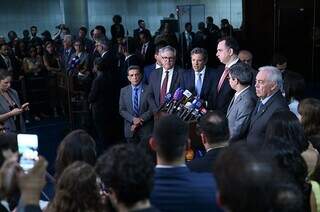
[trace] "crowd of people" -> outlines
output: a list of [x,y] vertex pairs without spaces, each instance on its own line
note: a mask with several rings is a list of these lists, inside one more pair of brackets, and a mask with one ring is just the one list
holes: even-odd
[[[31,27],[32,38],[28,38],[28,30],[24,31],[24,38],[19,40],[14,32],[10,32],[9,42],[0,41],[0,136],[1,158],[0,185],[1,207],[7,210],[41,211],[39,204],[40,194],[44,192],[47,164],[44,158],[40,158],[35,167],[26,173],[20,168],[16,158],[17,144],[15,133],[26,132],[25,121],[30,111],[34,118],[43,118],[42,113],[53,115],[64,115],[68,112],[63,99],[67,95],[58,89],[61,74],[72,81],[72,90],[81,90],[83,97],[88,103],[92,128],[77,129],[69,133],[61,142],[57,151],[54,176],[49,181],[55,192],[42,209],[46,211],[222,211],[245,212],[295,211],[299,212],[320,210],[319,170],[320,132],[320,100],[304,97],[305,81],[301,75],[287,68],[289,61],[282,55],[275,55],[270,64],[255,69],[252,52],[241,48],[233,33],[233,29],[226,19],[221,20],[221,28],[215,25],[211,16],[198,25],[199,32],[193,33],[191,23],[185,23],[185,31],[177,36],[168,23],[163,24],[153,37],[142,19],[137,22],[139,26],[130,37],[126,34],[119,15],[114,15],[110,40],[103,25],[96,26],[91,32],[92,40],[86,37],[88,30],[84,27],[79,28],[79,34],[75,40],[65,25],[60,25],[58,31],[52,39],[49,32],[43,33],[43,39],[36,36],[37,27]],[[45,81],[48,91],[50,108],[34,107],[28,88],[31,80],[38,77]],[[201,109],[192,103],[194,99],[201,101],[201,106],[205,111],[196,123],[188,123],[176,114],[164,114],[159,112],[167,104],[183,107],[189,114]],[[196,137],[200,140],[203,152],[186,157]],[[176,97],[181,89],[188,93],[183,97]]]

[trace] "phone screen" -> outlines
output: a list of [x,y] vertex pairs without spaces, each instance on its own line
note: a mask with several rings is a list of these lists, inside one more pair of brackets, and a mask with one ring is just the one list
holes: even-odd
[[23,170],[27,171],[33,167],[36,160],[38,160],[38,136],[34,134],[18,134],[17,136],[18,146],[20,157],[20,165],[23,169]]

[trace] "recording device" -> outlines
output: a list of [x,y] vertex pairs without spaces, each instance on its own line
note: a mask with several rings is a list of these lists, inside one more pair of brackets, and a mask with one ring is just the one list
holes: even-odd
[[174,106],[172,106],[170,111],[167,111],[171,114],[177,112],[177,108],[182,104],[184,105],[185,104],[192,98],[192,94],[189,90],[185,90],[182,94],[183,94],[182,97],[183,98],[181,98],[176,101],[175,100],[173,105]]
[[34,165],[36,160],[38,160],[38,136],[34,134],[18,134],[17,136],[19,155],[20,155],[20,159],[19,161],[20,165],[24,171],[27,171],[31,169]]
[[176,91],[174,93],[172,101],[173,100],[170,104],[169,104],[167,109],[166,112],[171,113],[173,112],[171,112],[173,108],[173,107],[177,101],[179,101],[183,96],[183,89],[181,88],[180,88],[176,89]]
[[171,103],[173,101],[172,94],[168,93],[167,93],[165,97],[165,101],[164,102],[160,107],[158,111],[162,111],[161,110],[168,107]]

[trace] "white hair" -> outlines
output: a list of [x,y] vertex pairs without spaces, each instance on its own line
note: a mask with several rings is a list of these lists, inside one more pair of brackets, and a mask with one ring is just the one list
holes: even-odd
[[280,90],[282,93],[283,91],[283,80],[282,75],[280,70],[273,66],[264,66],[259,68],[259,71],[263,71],[268,73],[268,75],[267,77],[269,81],[275,82],[277,86]]
[[163,47],[159,49],[159,51],[160,55],[161,55],[166,52],[171,51],[169,52],[173,52],[174,56],[176,56],[176,49],[173,47],[169,45],[164,47]]

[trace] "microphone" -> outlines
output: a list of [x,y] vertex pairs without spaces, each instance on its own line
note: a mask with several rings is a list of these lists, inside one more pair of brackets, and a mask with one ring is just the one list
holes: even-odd
[[195,119],[195,118],[199,113],[199,112],[202,107],[203,102],[200,98],[194,105],[194,109],[185,117],[186,120],[189,115],[190,115],[189,119],[187,120],[190,121],[193,119]]
[[194,99],[192,103],[192,106],[182,118],[184,119],[182,120],[187,120],[187,119],[192,112],[197,108],[199,107],[199,104],[201,104],[201,99],[200,101],[199,97],[198,97]]
[[192,109],[193,106],[191,102],[187,102],[184,106],[183,104],[181,108],[179,106],[177,110],[178,110],[178,117],[182,119],[182,118],[187,111],[191,109]]
[[172,94],[168,93],[167,93],[165,97],[164,96],[165,100],[163,104],[162,104],[158,110],[158,112],[162,110],[163,109],[167,108],[172,101],[173,101]]
[[169,107],[168,105],[168,109],[167,112],[170,113],[171,113],[172,109],[176,102],[180,100],[182,97],[183,99],[183,90],[182,88],[178,88],[175,92],[173,96],[172,102],[171,100]]
[[192,94],[189,90],[185,90],[183,93],[182,99],[181,97],[180,100],[179,100],[175,102],[174,103],[172,108],[171,109],[170,113],[172,113],[176,111],[177,107],[181,104],[186,104],[186,102],[187,102],[191,99],[192,95]]

